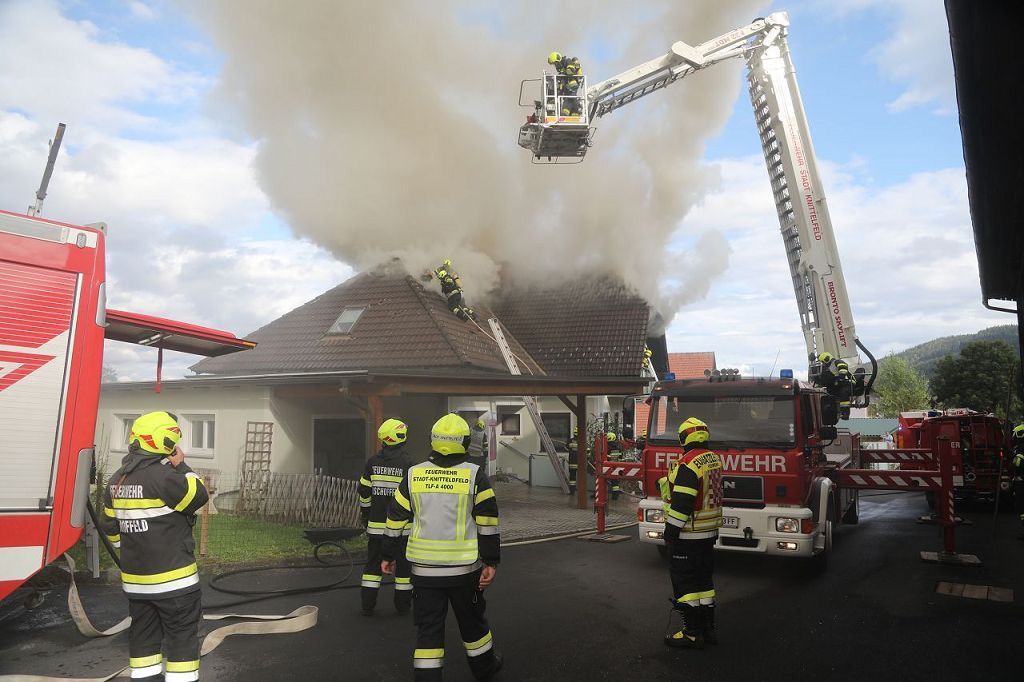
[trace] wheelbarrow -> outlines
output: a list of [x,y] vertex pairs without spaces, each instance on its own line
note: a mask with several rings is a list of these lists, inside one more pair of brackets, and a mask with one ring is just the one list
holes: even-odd
[[341,542],[357,537],[365,532],[363,528],[330,527],[328,528],[312,528],[304,531],[304,536],[313,546],[313,556],[320,564],[335,566],[346,564],[351,566],[352,560],[350,552]]

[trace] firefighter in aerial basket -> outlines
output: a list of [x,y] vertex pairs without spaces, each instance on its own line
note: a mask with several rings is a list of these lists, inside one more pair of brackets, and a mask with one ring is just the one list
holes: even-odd
[[485,611],[484,589],[492,583],[500,557],[497,502],[487,474],[477,465],[466,460],[471,431],[465,420],[456,414],[449,414],[436,421],[431,432],[432,452],[428,461],[410,467],[395,493],[389,508],[381,571],[393,574],[402,546],[400,541],[407,528],[412,528],[405,547],[407,559],[412,563],[412,579],[415,595],[413,610],[417,633],[413,664],[415,680],[441,680],[445,655],[445,622],[449,604],[455,614],[471,672],[476,680],[488,680],[501,668],[502,660],[495,650]]
[[673,591],[673,606],[682,616],[682,630],[665,636],[664,643],[672,647],[701,649],[707,644],[718,643],[715,628],[715,591],[713,581],[713,553],[722,519],[721,459],[705,446],[710,436],[707,424],[691,416],[679,426],[679,439],[685,453],[672,467],[668,475],[659,481],[662,497],[665,502],[665,527],[664,536],[670,558],[670,575]]
[[[367,534],[367,559],[361,581],[361,606],[363,615],[370,617],[374,612],[382,581],[381,566],[381,549],[384,542],[388,508],[394,494],[410,465],[410,461],[404,449],[407,438],[408,425],[397,419],[392,418],[384,421],[378,429],[378,437],[382,444],[381,451],[367,461],[358,485],[360,511]],[[410,567],[402,552],[397,557],[394,585],[394,606],[398,613],[408,613],[412,604],[412,589]]]
[[184,454],[178,446],[181,434],[176,415],[159,411],[143,415],[134,421],[128,440],[128,452],[104,492],[104,512],[100,523],[101,529],[115,546],[119,546],[122,586],[128,600],[131,619],[129,634],[130,675],[133,680],[188,682],[199,679],[199,652],[198,629],[201,613],[201,596],[193,533],[196,513],[210,498],[203,482],[184,462]]

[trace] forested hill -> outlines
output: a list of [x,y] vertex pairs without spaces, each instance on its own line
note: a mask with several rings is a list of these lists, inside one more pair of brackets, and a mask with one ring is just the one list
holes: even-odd
[[974,334],[957,335],[938,338],[910,348],[894,355],[904,358],[918,371],[925,377],[929,379],[936,362],[947,355],[956,355],[964,345],[977,341],[990,341],[1003,340],[1016,350],[1019,346],[1017,329],[1017,325],[1001,325],[984,329]]

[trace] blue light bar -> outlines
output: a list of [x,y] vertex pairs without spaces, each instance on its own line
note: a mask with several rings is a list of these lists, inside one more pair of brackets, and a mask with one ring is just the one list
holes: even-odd
[[779,374],[780,378],[785,379],[792,379],[794,376],[793,369],[781,369]]
[[676,379],[675,373],[671,372],[668,372],[663,375],[662,380],[668,381],[672,381]]

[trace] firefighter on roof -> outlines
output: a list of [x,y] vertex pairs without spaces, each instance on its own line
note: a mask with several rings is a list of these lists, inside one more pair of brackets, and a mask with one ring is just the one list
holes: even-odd
[[128,440],[128,452],[104,492],[104,513],[100,528],[120,550],[122,587],[129,601],[131,624],[129,634],[130,675],[133,680],[188,682],[199,679],[199,652],[198,629],[201,612],[201,597],[192,530],[196,512],[210,499],[202,480],[184,463],[184,454],[177,445],[182,435],[175,415],[161,411],[142,415],[133,423]]
[[[407,425],[397,419],[388,419],[381,424],[378,431],[378,437],[382,444],[381,451],[368,460],[358,486],[360,510],[367,533],[367,559],[362,577],[361,588],[362,614],[368,616],[373,614],[382,580],[381,567],[381,550],[385,534],[388,508],[394,493],[410,465],[408,457],[404,450],[407,437]],[[394,584],[394,606],[399,613],[408,613],[412,603],[412,592],[410,565],[401,553],[397,559]]]
[[477,319],[475,311],[464,304],[462,285],[458,274],[453,270],[451,261],[447,259],[432,272],[440,283],[442,292],[446,299],[449,310],[461,320]]
[[497,502],[488,478],[480,467],[467,461],[466,454],[471,431],[465,420],[454,414],[449,414],[436,421],[431,432],[432,452],[428,461],[411,467],[395,492],[389,509],[382,571],[391,574],[402,549],[400,540],[406,529],[412,526],[405,551],[412,564],[412,577],[415,593],[413,608],[417,634],[413,663],[415,680],[441,680],[445,654],[445,622],[449,602],[456,617],[471,672],[477,680],[488,680],[501,668],[501,658],[494,650],[491,632],[485,614],[484,590],[493,581],[500,556]]
[[665,637],[666,645],[681,648],[703,648],[704,643],[717,643],[714,612],[716,596],[713,581],[713,552],[722,520],[721,461],[718,455],[704,447],[710,436],[707,424],[691,416],[679,426],[679,438],[685,453],[672,467],[667,477],[659,481],[662,496],[666,503],[664,535],[670,558],[670,574],[674,597],[674,608],[681,613],[683,625],[681,630]]

